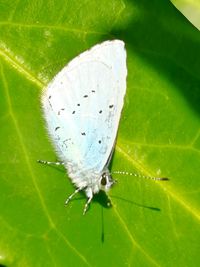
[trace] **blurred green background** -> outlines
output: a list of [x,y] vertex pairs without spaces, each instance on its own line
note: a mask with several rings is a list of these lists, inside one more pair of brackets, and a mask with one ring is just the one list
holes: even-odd
[[[199,5],[192,5],[188,2],[190,13],[180,11],[170,1],[152,0],[124,0],[42,1],[2,0],[0,4],[0,54],[1,58],[0,113],[1,128],[0,135],[0,266],[70,266],[185,266],[198,266],[200,261],[199,251],[200,233],[200,72],[200,35],[197,24],[191,20],[192,7],[199,10]],[[41,112],[40,97],[42,90],[60,69],[81,52],[102,41],[120,38],[126,43],[128,71],[127,92],[119,129],[116,147],[111,167],[111,171],[122,170],[149,175],[170,177],[170,182],[158,182],[126,176],[115,176],[119,183],[108,193],[112,203],[112,208],[106,208],[104,195],[97,196],[92,203],[86,216],[81,215],[86,197],[81,193],[65,208],[64,201],[73,191],[73,187],[63,168],[43,166],[36,163],[36,159],[56,160],[56,155],[48,139]]]

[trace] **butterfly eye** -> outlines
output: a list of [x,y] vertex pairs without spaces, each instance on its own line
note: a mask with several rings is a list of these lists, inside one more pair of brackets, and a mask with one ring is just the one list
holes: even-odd
[[101,185],[104,186],[108,183],[107,182],[105,175],[103,175],[101,181]]

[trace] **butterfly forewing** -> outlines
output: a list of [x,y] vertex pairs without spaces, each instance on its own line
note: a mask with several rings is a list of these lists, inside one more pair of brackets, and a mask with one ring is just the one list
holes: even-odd
[[71,172],[78,172],[90,170],[100,174],[108,160],[113,147],[116,136],[126,88],[126,77],[127,73],[126,64],[126,54],[123,41],[115,40],[113,41],[107,41],[94,47],[78,56],[62,69],[49,85],[43,94],[42,101],[48,131],[60,158]]

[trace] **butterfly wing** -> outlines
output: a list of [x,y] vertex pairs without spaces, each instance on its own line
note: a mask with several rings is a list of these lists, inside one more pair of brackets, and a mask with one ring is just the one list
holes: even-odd
[[70,173],[87,172],[91,170],[97,173],[102,171],[107,162],[115,141],[126,88],[126,78],[127,74],[126,61],[126,53],[123,42],[118,40],[104,42],[81,54],[73,60],[59,72],[44,92],[42,98],[43,109],[49,133],[59,156],[65,164]]

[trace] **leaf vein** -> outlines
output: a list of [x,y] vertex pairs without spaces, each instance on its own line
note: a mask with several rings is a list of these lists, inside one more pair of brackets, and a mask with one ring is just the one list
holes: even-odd
[[8,52],[1,50],[0,49],[0,54],[5,61],[6,61],[14,68],[20,73],[21,73],[29,80],[35,84],[39,87],[44,87],[44,83],[36,77],[18,61],[10,54],[8,54]]
[[130,239],[132,244],[138,249],[140,250],[142,254],[144,254],[147,259],[156,266],[161,266],[148,254],[147,253],[136,241],[133,237],[131,232],[129,230],[126,224],[115,207],[114,210],[117,217],[120,223],[124,229]]
[[[182,197],[171,191],[166,188],[163,183],[158,182],[157,184],[170,196],[178,203],[189,212],[193,215],[193,217],[200,221],[200,212],[196,209],[191,207]],[[153,176],[150,172],[145,169],[140,163],[129,156],[127,152],[123,150],[123,148],[118,145],[116,145],[116,150],[128,160],[131,164],[137,168],[137,169],[142,170],[143,173],[148,176]]]
[[0,25],[5,26],[17,27],[32,28],[43,29],[47,29],[60,30],[66,32],[71,32],[80,34],[81,33],[85,35],[86,34],[93,34],[102,35],[106,35],[109,33],[105,32],[97,31],[85,29],[71,28],[63,26],[57,25],[53,25],[37,24],[39,25],[33,24],[24,24],[16,22],[5,21],[1,21],[3,22],[0,22]]

